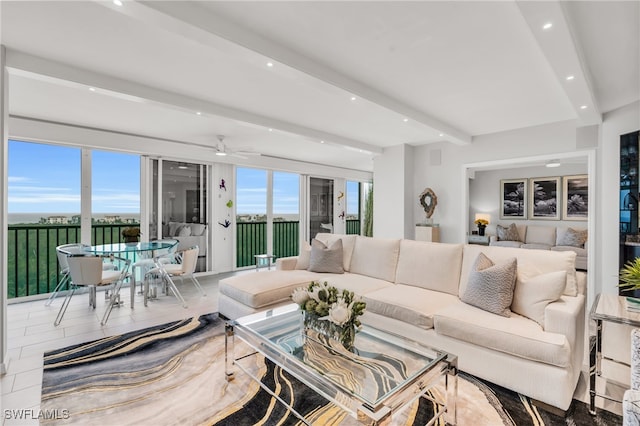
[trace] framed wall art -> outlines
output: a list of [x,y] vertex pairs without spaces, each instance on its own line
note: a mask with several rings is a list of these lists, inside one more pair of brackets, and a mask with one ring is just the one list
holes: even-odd
[[559,202],[560,184],[561,177],[546,177],[542,178],[533,178],[529,179],[529,219],[537,219],[560,220]]
[[562,220],[588,220],[588,175],[573,175],[571,176],[564,176],[563,179],[562,193],[563,197]]
[[506,179],[500,181],[500,192],[501,200],[500,219],[527,219],[527,179]]

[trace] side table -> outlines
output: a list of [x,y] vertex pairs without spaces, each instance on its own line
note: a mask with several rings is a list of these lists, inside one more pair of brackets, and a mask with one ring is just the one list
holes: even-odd
[[[596,390],[596,378],[601,375],[602,349],[602,341],[603,321],[607,321],[613,323],[629,325],[635,327],[640,327],[640,313],[627,310],[627,305],[626,298],[613,294],[598,294],[592,306],[590,313],[590,319],[596,321],[596,336],[590,336],[589,342],[590,344],[590,354],[589,358],[590,366],[589,388],[590,400],[590,405],[589,410],[592,415],[596,414],[595,400],[596,396],[615,401],[621,402],[605,394],[598,394]],[[608,361],[627,366],[629,365],[621,361],[609,358],[604,358]]]
[[467,240],[468,244],[489,245],[489,241],[490,239],[488,235],[479,235],[471,234],[470,236],[469,234]]
[[267,267],[269,271],[271,267],[275,258],[275,256],[274,255],[266,254],[257,254],[259,255],[254,255],[255,260],[256,270],[257,272],[262,267],[267,266]]

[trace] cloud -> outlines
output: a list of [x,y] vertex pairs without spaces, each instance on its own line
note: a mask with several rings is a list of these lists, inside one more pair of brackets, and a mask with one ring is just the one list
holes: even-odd
[[10,183],[29,182],[31,181],[31,179],[27,177],[19,176],[8,176],[8,182]]

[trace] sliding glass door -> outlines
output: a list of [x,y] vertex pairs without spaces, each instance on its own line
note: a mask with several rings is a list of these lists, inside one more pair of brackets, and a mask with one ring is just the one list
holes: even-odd
[[332,179],[310,177],[309,182],[309,191],[308,191],[310,203],[309,204],[309,242],[319,232],[328,233],[333,233],[334,229],[333,217],[334,217],[333,207],[334,187],[334,180]]

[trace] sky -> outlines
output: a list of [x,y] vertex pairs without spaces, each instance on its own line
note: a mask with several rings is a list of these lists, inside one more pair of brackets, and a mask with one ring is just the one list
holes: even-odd
[[[57,213],[80,214],[80,202],[81,150],[77,148],[9,140],[8,185],[9,213]],[[92,150],[92,212],[97,213],[115,213],[140,214],[140,157],[136,155]],[[267,174],[265,170],[246,168],[237,168],[236,213],[241,214],[264,214],[266,210],[266,196]],[[273,179],[274,214],[298,214],[300,176],[298,174],[274,171]],[[347,213],[357,213],[357,184],[349,182],[347,192]]]

